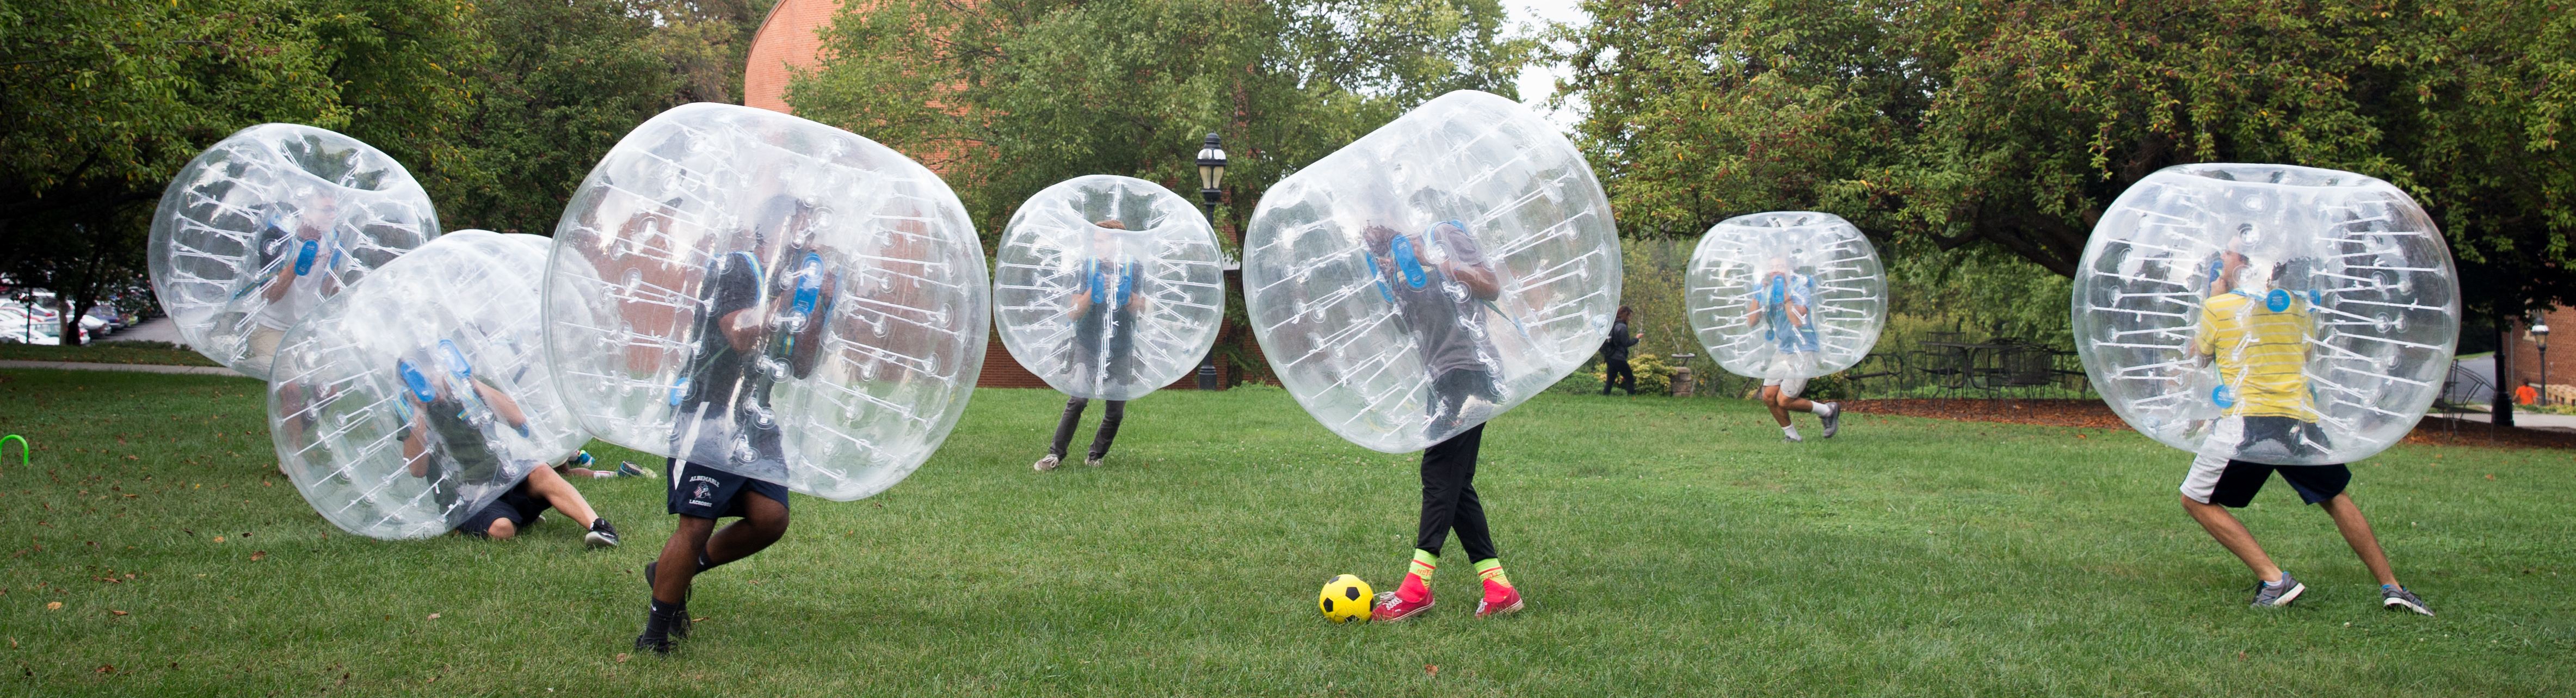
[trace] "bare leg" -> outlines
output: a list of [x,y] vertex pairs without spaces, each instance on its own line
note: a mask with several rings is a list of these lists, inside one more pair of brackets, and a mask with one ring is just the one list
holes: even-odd
[[1792,424],[1779,396],[1780,388],[1776,386],[1763,386],[1759,395],[1761,400],[1769,409],[1779,426],[1787,427]]
[[537,468],[530,473],[526,481],[531,494],[543,499],[555,508],[562,511],[579,525],[586,529],[598,518],[595,512],[586,502],[583,496],[566,480],[550,468]]
[[2265,582],[2279,582],[2282,578],[2282,572],[2271,560],[2248,530],[2224,506],[2199,502],[2178,496],[2189,514],[2221,545],[2237,556]]
[[666,604],[680,604],[686,597],[687,591],[696,573],[696,560],[700,551],[705,550],[715,523],[713,519],[681,515],[678,527],[661,552],[657,561],[656,576],[652,583],[654,600]]
[[2399,586],[2388,561],[2369,525],[2346,493],[2319,504],[2333,519],[2338,529],[2366,567],[2382,585]]
[[[720,564],[742,559],[763,550],[781,538],[788,528],[788,510],[781,503],[753,493],[745,493],[747,516],[715,532],[705,545],[705,552],[711,561]],[[688,562],[694,569],[694,559]]]

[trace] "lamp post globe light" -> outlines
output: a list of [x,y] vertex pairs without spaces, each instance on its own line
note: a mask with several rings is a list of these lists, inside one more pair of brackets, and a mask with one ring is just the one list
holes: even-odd
[[[1225,153],[1222,149],[1220,136],[1212,131],[1204,139],[1202,149],[1197,153],[1196,162],[1201,178],[1204,207],[1212,229],[1220,229],[1213,215],[1222,195],[1221,182],[1227,162]],[[1213,347],[1203,359],[1198,372],[1198,389],[1203,390],[1216,390],[1218,381],[1217,371],[1213,361]]]

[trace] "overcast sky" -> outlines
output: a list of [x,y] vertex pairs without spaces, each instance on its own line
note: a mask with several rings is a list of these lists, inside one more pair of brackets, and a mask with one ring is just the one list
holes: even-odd
[[[1515,31],[1533,30],[1545,22],[1582,23],[1589,17],[1579,9],[1577,0],[1505,0],[1505,6],[1511,17],[1510,23],[1520,25]],[[1524,68],[1516,81],[1516,88],[1526,104],[1545,113],[1542,104],[1551,94],[1556,80],[1566,72],[1556,65],[1533,65]],[[1562,129],[1569,129],[1574,119],[1570,113],[1546,113],[1547,118]]]

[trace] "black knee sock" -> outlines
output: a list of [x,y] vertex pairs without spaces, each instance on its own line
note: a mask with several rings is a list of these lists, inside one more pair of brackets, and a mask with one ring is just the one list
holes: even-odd
[[702,573],[728,563],[713,561],[703,550],[697,555],[696,566],[697,573]]

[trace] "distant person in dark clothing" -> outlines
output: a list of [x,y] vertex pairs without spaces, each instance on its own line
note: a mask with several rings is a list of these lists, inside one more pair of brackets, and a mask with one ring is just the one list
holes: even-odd
[[[1073,294],[1067,314],[1075,325],[1075,336],[1069,358],[1075,383],[1096,390],[1105,390],[1111,385],[1135,380],[1134,337],[1145,306],[1137,262],[1120,253],[1114,231],[1127,230],[1123,222],[1113,219],[1094,224],[1091,250],[1082,275],[1082,287]],[[1055,469],[1067,454],[1071,438],[1090,399],[1072,395],[1064,409],[1047,454],[1032,466],[1039,472]],[[1123,420],[1124,400],[1106,400],[1102,422],[1087,453],[1086,465],[1099,466],[1111,446]]]
[[1631,308],[1623,305],[1617,311],[1614,322],[1601,350],[1605,360],[1605,382],[1602,392],[1603,396],[1610,394],[1612,387],[1616,385],[1631,395],[1636,394],[1634,373],[1629,362],[1630,348],[1642,340],[1642,332],[1631,337],[1629,322],[1632,312]]

